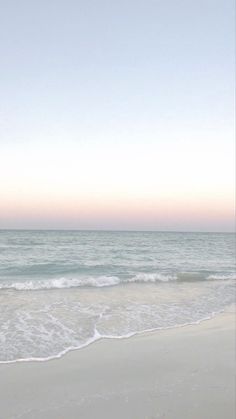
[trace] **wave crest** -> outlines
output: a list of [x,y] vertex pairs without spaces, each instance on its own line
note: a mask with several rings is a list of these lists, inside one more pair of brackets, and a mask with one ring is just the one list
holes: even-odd
[[91,277],[84,279],[73,278],[71,279],[66,278],[62,278],[42,280],[27,281],[23,282],[7,283],[0,284],[0,289],[12,289],[20,291],[31,290],[35,290],[62,289],[66,288],[89,287],[102,287],[116,285],[121,282],[118,277],[110,276],[100,276],[96,278],[95,277]]
[[236,280],[236,273],[230,273],[228,274],[213,274],[208,276],[207,279],[210,280]]
[[19,291],[36,290],[64,289],[68,288],[91,287],[97,288],[114,286],[119,284],[140,283],[164,283],[176,281],[177,282],[184,282],[204,280],[236,280],[236,274],[232,273],[226,274],[213,274],[204,276],[197,273],[180,273],[176,274],[164,273],[139,273],[132,277],[123,279],[116,276],[106,276],[106,275],[94,277],[74,278],[65,278],[65,277],[50,279],[20,281],[16,282],[6,282],[0,283],[0,289],[11,289]]
[[152,273],[140,273],[126,281],[129,282],[133,282],[148,283],[165,282],[176,281],[177,279],[177,275],[173,274]]

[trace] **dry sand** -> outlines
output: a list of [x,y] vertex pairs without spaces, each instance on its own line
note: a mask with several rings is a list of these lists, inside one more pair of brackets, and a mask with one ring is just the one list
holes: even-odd
[[235,419],[235,314],[233,310],[197,325],[145,334],[123,340],[101,340],[83,349],[72,352],[60,359],[46,362],[26,362],[0,365],[0,419],[7,419],[147,419]]

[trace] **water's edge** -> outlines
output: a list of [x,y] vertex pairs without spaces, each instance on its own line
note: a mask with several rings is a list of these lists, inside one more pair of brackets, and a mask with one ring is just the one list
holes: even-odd
[[[209,316],[194,322],[186,323],[179,325],[172,326],[166,327],[160,327],[148,329],[141,331],[137,331],[126,335],[120,336],[105,335],[103,336],[96,332],[93,338],[89,339],[88,342],[76,347],[69,347],[56,355],[43,358],[24,358],[6,361],[0,361],[0,364],[12,364],[24,362],[47,362],[61,359],[63,357],[69,353],[73,351],[78,351],[86,348],[92,344],[101,340],[107,340],[128,339],[139,335],[143,335],[160,331],[164,331],[168,330],[179,329],[191,326],[196,326],[204,322],[210,321],[219,315],[228,311],[230,306],[213,313]],[[236,303],[235,305],[235,311],[236,309]]]

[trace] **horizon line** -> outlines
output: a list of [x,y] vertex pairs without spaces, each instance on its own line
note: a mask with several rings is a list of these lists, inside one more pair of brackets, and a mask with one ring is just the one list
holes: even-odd
[[76,228],[72,229],[70,228],[0,228],[0,232],[3,231],[40,231],[44,232],[49,231],[54,232],[52,231],[65,232],[101,232],[117,232],[144,233],[191,233],[197,233],[202,234],[200,233],[215,234],[236,234],[236,230],[230,231],[219,231],[197,230],[155,230],[147,229],[149,230],[143,229],[144,230],[132,229],[86,229]]

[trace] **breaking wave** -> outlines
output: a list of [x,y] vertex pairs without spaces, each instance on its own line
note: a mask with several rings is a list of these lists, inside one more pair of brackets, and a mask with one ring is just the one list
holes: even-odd
[[0,289],[11,289],[19,291],[36,290],[64,289],[68,288],[89,287],[93,287],[98,288],[115,286],[120,284],[139,283],[165,283],[174,281],[185,282],[211,280],[236,280],[236,273],[222,274],[215,274],[207,275],[196,273],[180,273],[176,274],[158,273],[140,273],[128,278],[120,278],[116,276],[91,276],[82,278],[63,278],[65,277],[51,279],[31,280],[12,282],[9,281],[0,283]]

